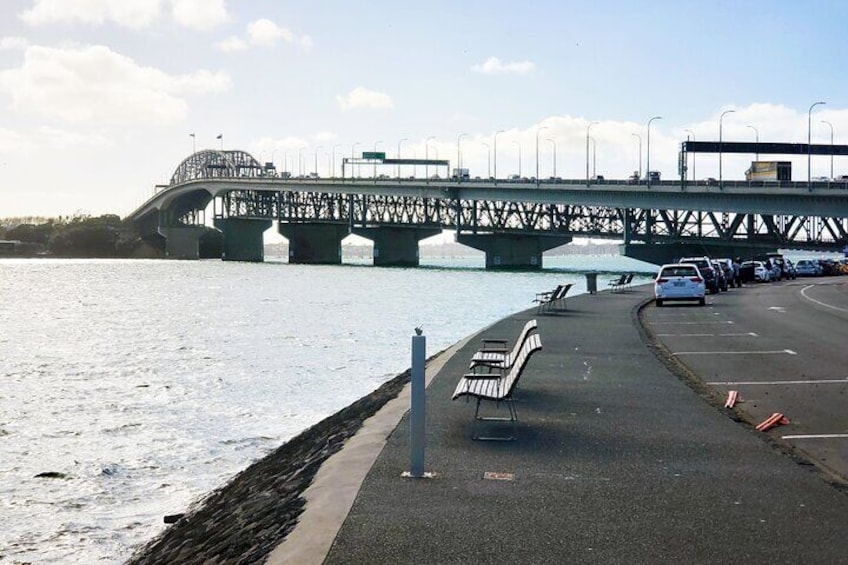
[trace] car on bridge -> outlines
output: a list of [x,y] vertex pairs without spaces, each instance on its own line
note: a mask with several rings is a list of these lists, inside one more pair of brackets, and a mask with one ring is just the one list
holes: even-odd
[[704,278],[696,265],[689,263],[679,263],[677,264],[666,264],[661,267],[655,280],[654,290],[656,307],[662,307],[666,301],[697,301],[700,306],[704,306],[706,289]]
[[772,274],[770,270],[768,270],[762,261],[746,261],[741,264],[741,269],[746,270],[751,270],[753,274],[753,280],[756,282],[771,282],[772,278]]

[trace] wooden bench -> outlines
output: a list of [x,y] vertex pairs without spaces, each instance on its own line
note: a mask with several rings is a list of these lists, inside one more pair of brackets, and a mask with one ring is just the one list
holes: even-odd
[[521,347],[531,332],[535,331],[538,325],[537,320],[532,319],[525,324],[515,342],[511,350],[507,348],[507,340],[496,338],[482,338],[482,346],[472,357],[469,369],[472,372],[478,369],[486,369],[490,372],[493,370],[502,370],[510,368],[516,359]]
[[[502,441],[510,441],[515,439],[515,431],[518,419],[513,398],[513,394],[518,384],[520,378],[532,354],[542,349],[541,339],[538,333],[531,333],[522,345],[514,362],[508,370],[489,373],[468,373],[461,378],[452,396],[453,401],[464,396],[476,399],[476,405],[472,430],[472,439],[477,440]],[[509,421],[512,425],[512,430],[510,436],[479,436],[477,429],[479,421]],[[494,402],[498,407],[501,402],[506,402],[510,417],[484,417],[480,415],[481,404],[484,400]]]

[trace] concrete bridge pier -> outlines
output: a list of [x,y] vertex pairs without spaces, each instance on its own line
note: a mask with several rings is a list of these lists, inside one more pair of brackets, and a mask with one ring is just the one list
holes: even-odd
[[536,270],[542,268],[542,255],[544,251],[570,243],[573,238],[566,236],[495,234],[458,234],[457,242],[485,252],[487,269],[517,269]]
[[674,243],[665,244],[655,243],[642,244],[626,243],[619,246],[622,255],[657,265],[676,262],[682,257],[702,256],[707,255],[713,258],[732,258],[739,257],[744,260],[776,250],[776,245],[762,245],[730,244],[717,242],[713,243],[696,244]]
[[414,267],[419,265],[419,241],[442,233],[441,228],[416,228],[378,227],[376,228],[355,228],[352,233],[370,239],[374,242],[373,261],[374,266],[391,266]]
[[206,233],[206,229],[202,226],[165,226],[158,228],[158,233],[165,237],[165,257],[173,259],[180,259],[195,260],[199,259],[200,254],[199,247],[199,242],[202,236]]
[[298,264],[341,264],[342,255],[341,248],[341,241],[350,234],[348,224],[318,223],[281,223],[279,225],[279,233],[289,240],[289,263]]
[[264,243],[263,234],[272,224],[271,220],[262,219],[214,218],[214,226],[223,233],[223,240],[222,259],[226,261],[264,262]]

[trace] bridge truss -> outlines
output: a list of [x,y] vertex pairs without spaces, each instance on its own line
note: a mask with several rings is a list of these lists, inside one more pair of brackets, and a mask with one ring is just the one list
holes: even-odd
[[564,236],[622,240],[626,242],[761,245],[765,247],[816,250],[838,250],[848,244],[848,218],[812,216],[613,207],[496,200],[471,200],[446,197],[438,198],[412,195],[336,193],[311,191],[292,191],[232,190],[214,200],[214,217],[269,219],[289,223],[322,223],[347,224],[351,229],[386,226],[440,228],[467,234],[499,234]]

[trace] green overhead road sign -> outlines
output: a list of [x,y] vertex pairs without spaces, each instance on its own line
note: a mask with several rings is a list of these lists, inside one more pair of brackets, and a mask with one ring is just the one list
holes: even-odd
[[385,159],[385,152],[362,152],[362,158],[365,159],[381,160]]

